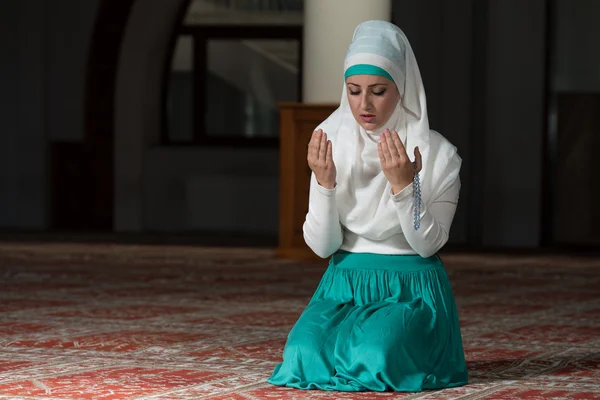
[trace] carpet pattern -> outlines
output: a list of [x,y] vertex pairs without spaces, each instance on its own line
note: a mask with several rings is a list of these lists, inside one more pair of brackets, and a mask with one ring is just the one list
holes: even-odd
[[217,400],[366,399],[600,399],[600,260],[589,258],[444,255],[458,303],[471,383],[461,388],[410,394],[388,393],[330,393],[273,387],[264,382],[280,359],[286,335],[308,301],[325,268],[325,263],[301,263],[275,259],[269,250],[201,249],[186,247],[152,247],[89,245],[45,245],[0,243],[0,399],[213,399]]

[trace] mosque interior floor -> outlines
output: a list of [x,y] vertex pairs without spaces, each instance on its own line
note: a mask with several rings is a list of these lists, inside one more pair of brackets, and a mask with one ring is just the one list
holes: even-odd
[[431,399],[600,399],[600,258],[553,255],[521,255],[450,253],[441,254],[449,273],[458,304],[470,378],[470,384],[460,388],[412,394],[388,393],[331,393],[274,387],[264,382],[280,358],[287,333],[307,303],[327,264],[279,260],[270,249],[225,248],[165,245],[5,242],[0,244],[0,399],[223,399],[376,399],[380,398]]

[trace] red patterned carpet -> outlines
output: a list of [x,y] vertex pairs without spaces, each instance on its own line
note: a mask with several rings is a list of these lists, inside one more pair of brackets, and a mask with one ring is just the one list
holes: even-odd
[[285,337],[314,290],[325,266],[275,260],[269,251],[230,249],[198,249],[187,247],[137,247],[133,246],[4,244],[0,246],[0,399],[283,399],[551,399],[600,399],[600,259],[580,258],[450,255],[444,256],[457,296],[472,384],[462,388],[415,394],[352,394],[298,391],[269,386],[265,381],[280,356]]

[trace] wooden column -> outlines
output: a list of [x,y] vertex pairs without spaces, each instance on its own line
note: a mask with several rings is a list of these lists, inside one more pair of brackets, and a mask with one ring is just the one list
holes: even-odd
[[315,128],[322,122],[336,109],[338,105],[326,104],[281,103],[280,108],[280,167],[279,190],[279,245],[277,253],[279,257],[295,259],[318,259],[305,243],[302,228],[308,209],[309,187],[311,171],[307,163],[307,150],[311,135]]

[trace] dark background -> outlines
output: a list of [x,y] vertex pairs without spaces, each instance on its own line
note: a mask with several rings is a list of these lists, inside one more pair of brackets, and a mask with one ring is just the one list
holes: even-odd
[[[245,1],[236,6],[247,12],[285,14],[277,26],[249,28],[217,18],[195,21],[188,1],[134,0],[1,0],[0,9],[0,230],[4,238],[144,241],[247,245],[277,245],[278,205],[277,101],[300,101],[302,25],[293,18],[301,14],[302,2]],[[420,0],[394,0],[392,20],[406,32],[418,58],[428,98],[430,125],[455,143],[463,159],[461,200],[448,248],[535,250],[594,250],[600,243],[600,210],[593,205],[600,203],[599,167],[594,156],[600,151],[600,24],[600,2],[593,0]],[[286,42],[282,49],[261,44],[261,52],[244,41],[256,39]],[[196,1],[217,9],[231,7],[231,1]],[[243,73],[251,84],[247,87],[233,78]]]

